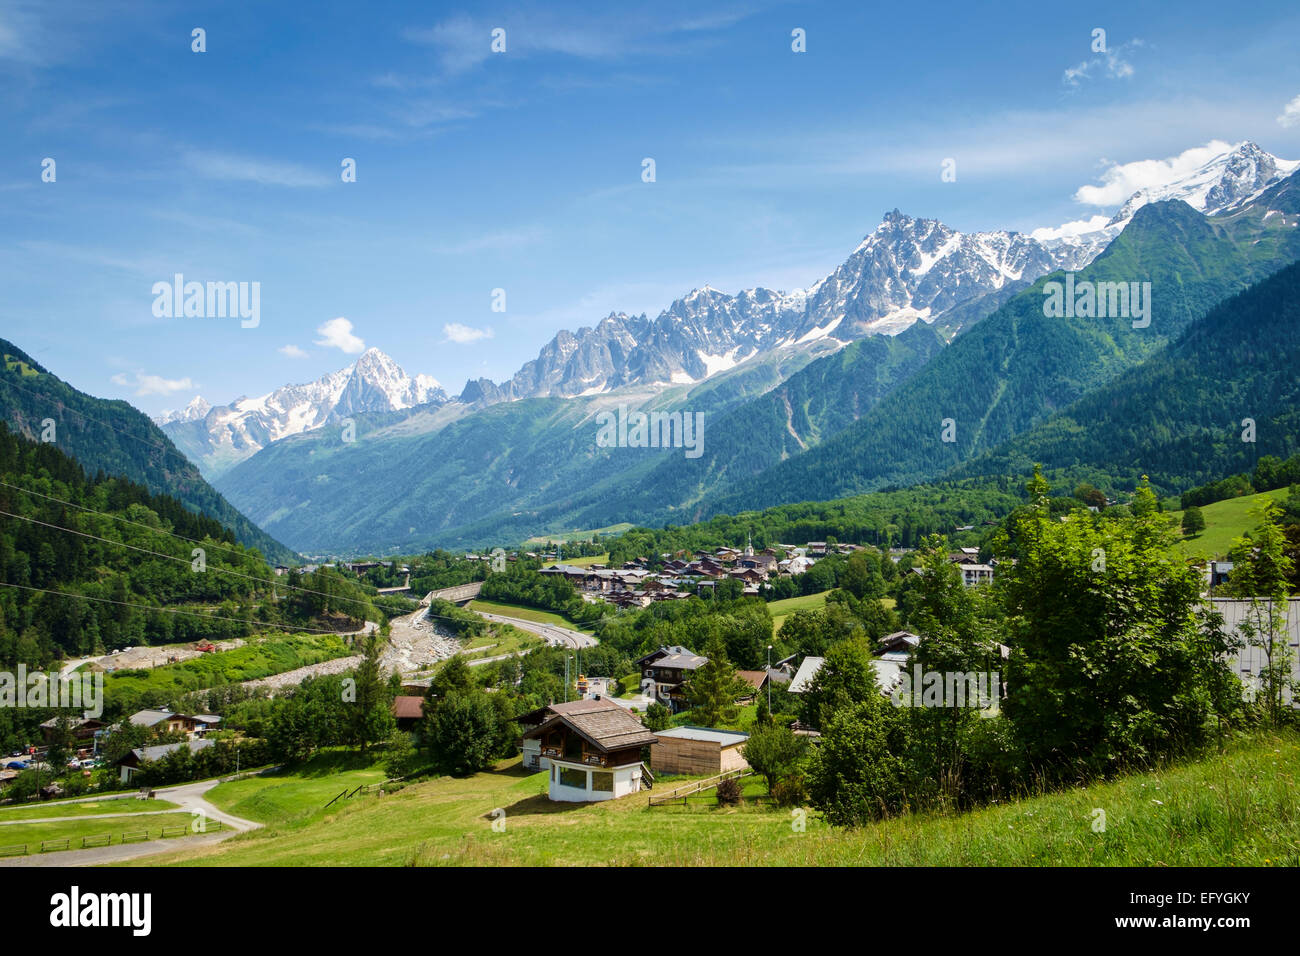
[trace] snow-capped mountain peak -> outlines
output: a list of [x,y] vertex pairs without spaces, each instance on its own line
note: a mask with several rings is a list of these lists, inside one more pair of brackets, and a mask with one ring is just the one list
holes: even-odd
[[212,406],[200,396],[195,396],[183,409],[164,411],[155,421],[160,426],[174,422],[186,422],[199,420],[205,417]]
[[1195,170],[1163,184],[1142,189],[1133,194],[1109,222],[1107,226],[1125,225],[1138,209],[1152,201],[1181,200],[1207,215],[1225,211],[1247,202],[1300,167],[1300,161],[1283,160],[1265,151],[1253,142],[1243,141],[1214,157]]
[[256,398],[241,397],[225,406],[213,407],[197,396],[182,412],[168,412],[156,422],[207,474],[216,474],[249,456],[275,440],[319,428],[331,421],[361,412],[394,411],[427,404],[446,403],[447,395],[436,380],[426,375],[408,376],[392,358],[375,347],[364,352],[353,365],[325,375],[310,383],[283,386]]
[[1024,234],[1012,231],[962,233],[937,220],[911,217],[894,208],[833,273],[805,288],[786,293],[757,287],[730,296],[704,284],[672,303],[656,319],[613,312],[594,327],[560,332],[511,379],[500,386],[482,379],[468,384],[460,400],[477,403],[532,397],[590,395],[622,386],[693,383],[773,348],[844,343],[871,334],[896,334],[918,321],[932,322],[959,304],[1060,269],[1077,270],[1091,262],[1127,224],[1138,208],[1150,202],[1180,198],[1208,215],[1239,206],[1300,167],[1300,162],[1281,160],[1248,141],[1224,148],[1192,172],[1173,176],[1133,193],[1116,213]]
[[438,397],[445,401],[445,395],[437,381],[426,374],[410,378],[393,359],[377,348],[371,348],[363,353],[352,368],[349,377],[332,410],[335,414],[344,415],[359,411],[398,410],[428,403]]
[[961,233],[936,220],[912,218],[896,209],[888,213],[834,273],[804,289],[784,293],[757,286],[732,295],[703,284],[672,303],[656,319],[613,312],[593,327],[561,331],[510,380],[500,385],[481,380],[468,383],[459,400],[470,404],[532,397],[589,395],[628,385],[694,384],[772,349],[809,347],[823,351],[872,334],[896,334],[917,321],[931,322],[951,308],[974,297],[999,290],[1011,282],[1029,281],[1057,268],[1080,268],[1102,249],[1088,241],[1065,241],[1047,244],[1016,232]]

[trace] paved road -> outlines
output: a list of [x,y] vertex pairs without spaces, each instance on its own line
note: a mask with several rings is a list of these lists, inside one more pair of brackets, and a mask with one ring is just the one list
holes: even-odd
[[541,637],[549,644],[567,646],[571,648],[595,647],[598,642],[595,637],[563,627],[480,611],[480,615],[488,620],[500,623],[506,623]]
[[[180,810],[160,811],[167,812],[201,811],[208,819],[221,821],[227,828],[215,833],[81,850],[75,850],[0,859],[0,867],[73,867],[94,865],[131,859],[172,852],[178,849],[211,844],[227,839],[237,833],[259,828],[261,824],[231,815],[219,809],[205,799],[206,793],[223,781],[219,780],[208,780],[154,790],[155,796],[179,805]],[[124,814],[110,814],[106,816],[120,817]],[[128,816],[150,815],[137,813]]]
[[83,657],[68,662],[63,665],[60,670],[60,678],[66,678],[81,665],[87,663],[100,659],[93,657]]
[[158,810],[95,814],[71,817],[65,816],[30,818],[23,818],[11,820],[0,819],[0,827],[7,826],[17,826],[38,823],[65,823],[71,821],[97,821],[102,819],[146,817],[152,815],[162,815],[172,813],[183,812],[178,809],[162,809]]

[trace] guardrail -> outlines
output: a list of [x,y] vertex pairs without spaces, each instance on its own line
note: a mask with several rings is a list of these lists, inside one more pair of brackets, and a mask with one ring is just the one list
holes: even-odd
[[27,844],[18,845],[0,846],[0,857],[27,855],[28,851]]
[[131,842],[140,842],[147,841],[149,837],[147,830],[139,830],[137,831],[131,831],[123,832],[120,839],[120,843],[125,844]]
[[42,841],[40,849],[41,853],[52,851],[69,849],[69,839],[52,840]]
[[662,805],[680,800],[683,806],[687,805],[687,800],[690,796],[715,787],[724,780],[733,778],[739,779],[753,775],[753,771],[745,769],[734,769],[711,777],[685,784],[664,793],[651,795],[648,799],[650,807]]
[[81,848],[102,847],[111,845],[112,837],[111,833],[102,834],[82,837]]

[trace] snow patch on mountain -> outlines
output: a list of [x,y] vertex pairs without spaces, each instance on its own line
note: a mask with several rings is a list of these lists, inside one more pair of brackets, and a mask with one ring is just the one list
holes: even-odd
[[364,352],[354,365],[328,374],[310,383],[283,386],[259,397],[241,397],[227,405],[214,407],[197,395],[182,411],[165,413],[155,421],[206,473],[228,468],[276,440],[316,429],[356,413],[402,410],[428,404],[444,404],[448,397],[438,381],[427,375],[408,376],[393,359],[375,347]]
[[1061,239],[1107,243],[1124,228],[1141,207],[1152,202],[1180,200],[1207,215],[1225,212],[1252,201],[1264,191],[1300,168],[1300,160],[1284,160],[1267,152],[1253,142],[1245,141],[1232,145],[1216,141],[1203,148],[1186,152],[1174,160],[1149,161],[1112,168],[1106,175],[1113,181],[1102,187],[1082,187],[1075,196],[1081,202],[1099,206],[1118,181],[1127,181],[1121,173],[1139,165],[1146,172],[1175,167],[1178,159],[1212,151],[1210,158],[1189,171],[1173,174],[1163,181],[1133,191],[1112,216],[1097,215],[1057,227],[1035,229],[1030,235],[1041,241]]

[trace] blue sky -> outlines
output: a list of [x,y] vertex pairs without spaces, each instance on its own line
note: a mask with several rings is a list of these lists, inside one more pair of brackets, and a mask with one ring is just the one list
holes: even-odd
[[[0,332],[77,387],[158,413],[200,394],[215,404],[313,378],[351,362],[360,343],[384,349],[410,373],[431,373],[455,394],[469,377],[507,378],[559,329],[591,325],[612,310],[656,313],[691,288],[804,287],[834,269],[891,208],[969,229],[1046,227],[1108,211],[1073,198],[1120,164],[1173,157],[1212,140],[1253,140],[1280,157],[1300,159],[1300,8],[1288,1],[1226,9],[1218,3],[967,4],[532,4],[136,3],[0,1]],[[229,318],[155,318],[151,286],[180,272],[192,280],[260,282],[261,324],[252,330]],[[1107,30],[1107,56],[1091,52],[1093,28]],[[343,158],[356,159],[357,182],[340,181]],[[505,28],[506,52],[491,53],[492,29]],[[205,29],[207,52],[191,52],[193,28]],[[939,165],[954,157],[958,180],[942,182]],[[41,182],[43,158],[56,160],[56,182]],[[656,182],[641,182],[643,158],[656,160]],[[806,53],[791,51],[793,29],[806,30]],[[491,311],[495,288],[506,289],[506,312]]]

